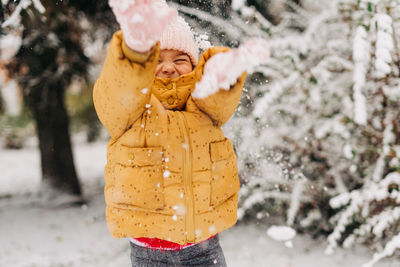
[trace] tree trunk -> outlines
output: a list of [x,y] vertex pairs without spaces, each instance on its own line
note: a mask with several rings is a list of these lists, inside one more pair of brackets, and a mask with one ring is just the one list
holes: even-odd
[[33,93],[27,95],[29,105],[37,125],[37,129],[41,158],[41,165],[43,181],[44,185],[61,192],[65,192],[74,195],[81,195],[81,191],[74,164],[69,131],[69,120],[64,103],[64,89],[57,82],[54,84],[46,84],[46,88],[39,90],[32,90]]

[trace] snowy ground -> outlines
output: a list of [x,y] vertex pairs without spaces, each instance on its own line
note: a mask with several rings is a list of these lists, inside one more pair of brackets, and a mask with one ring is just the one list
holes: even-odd
[[[28,193],[34,193],[38,190],[40,182],[39,154],[37,150],[33,147],[18,151],[0,150],[0,167],[1,171],[0,186],[0,267],[10,267],[35,266],[42,267],[65,266],[82,266],[86,267],[97,266],[130,266],[129,251],[129,244],[127,240],[123,239],[118,240],[111,237],[107,230],[104,218],[104,210],[105,206],[102,193],[103,179],[102,175],[105,162],[106,143],[98,143],[91,145],[84,145],[80,142],[75,142],[75,160],[88,204],[81,206],[56,205],[38,200],[35,196]],[[372,257],[372,253],[365,248],[359,248],[352,250],[345,250],[339,249],[333,256],[326,256],[323,252],[326,246],[323,240],[315,241],[306,236],[298,236],[293,240],[294,248],[288,248],[282,243],[273,240],[267,236],[266,231],[270,225],[240,224],[226,231],[221,234],[221,244],[224,251],[228,266],[237,267],[247,266],[288,267],[332,266],[349,267],[360,266]],[[383,261],[376,265],[380,267],[400,267],[399,259],[392,258]]]

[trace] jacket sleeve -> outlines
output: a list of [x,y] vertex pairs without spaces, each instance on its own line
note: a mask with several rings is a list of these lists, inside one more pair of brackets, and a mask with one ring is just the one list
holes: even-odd
[[159,43],[155,44],[149,52],[142,54],[129,49],[123,40],[122,32],[118,31],[113,35],[101,73],[94,86],[93,93],[93,100],[96,111],[101,122],[108,131],[112,139],[118,139],[143,113],[145,109],[145,105],[149,102],[151,94],[151,88],[154,81],[155,71],[157,64],[159,52]]
[[[243,87],[247,74],[246,72],[243,72],[241,76],[239,76],[235,84],[231,86],[230,90],[219,89],[216,93],[209,96],[205,98],[192,98],[193,101],[201,111],[207,114],[212,120],[214,124],[219,127],[223,125],[227,121],[228,121],[235,111],[239,103],[241,96]],[[209,59],[214,55],[221,52],[226,52],[230,50],[228,47],[212,47],[205,51],[202,55],[196,68],[196,80],[198,83],[201,79],[204,72],[204,67],[208,59]]]

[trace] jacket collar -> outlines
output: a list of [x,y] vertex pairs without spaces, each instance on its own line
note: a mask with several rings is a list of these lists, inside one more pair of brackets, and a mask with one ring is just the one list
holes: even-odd
[[182,75],[176,78],[164,78],[156,77],[154,83],[152,90],[152,93],[156,96],[166,109],[175,110],[180,110],[184,109],[186,102],[195,86],[195,69],[192,72]]

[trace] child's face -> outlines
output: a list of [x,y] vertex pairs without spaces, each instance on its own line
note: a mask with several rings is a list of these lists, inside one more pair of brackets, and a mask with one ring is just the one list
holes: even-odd
[[190,58],[186,53],[176,50],[163,49],[160,52],[158,63],[155,74],[157,77],[168,78],[175,78],[187,73],[192,72],[193,68]]

